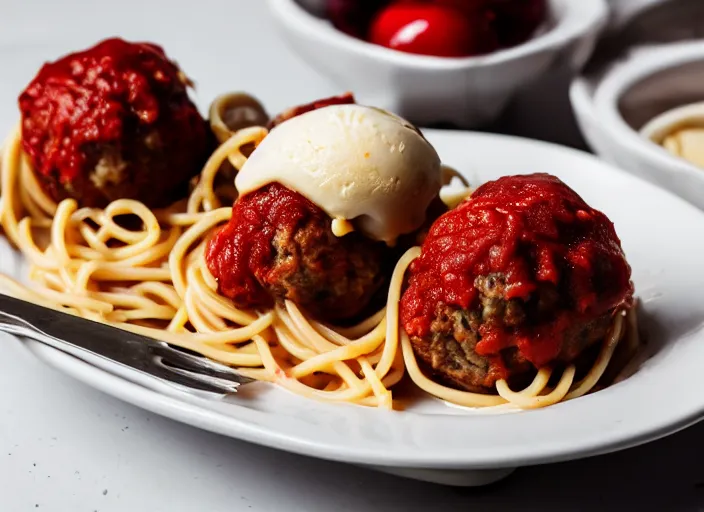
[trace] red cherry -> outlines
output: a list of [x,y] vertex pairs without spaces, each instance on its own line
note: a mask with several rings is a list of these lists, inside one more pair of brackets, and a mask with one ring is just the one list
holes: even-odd
[[[430,4],[455,8],[471,19],[479,17],[491,26],[488,37],[497,37],[500,47],[510,47],[526,41],[545,20],[548,14],[548,0],[396,0],[395,3],[416,4]],[[487,51],[498,49],[490,47]]]
[[390,1],[388,0],[327,0],[326,5],[327,16],[335,27],[343,32],[356,37],[365,38],[367,33],[368,27],[374,15]]
[[453,7],[431,4],[411,3],[405,1],[393,4],[380,11],[374,19],[369,32],[370,42],[408,53],[447,57],[458,57],[479,54],[493,49],[488,25],[481,15],[467,16]]

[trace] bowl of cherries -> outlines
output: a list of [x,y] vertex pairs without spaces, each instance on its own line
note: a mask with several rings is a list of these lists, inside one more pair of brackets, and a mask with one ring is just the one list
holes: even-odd
[[344,89],[353,91],[360,101],[389,109],[420,125],[447,123],[466,128],[481,127],[496,118],[519,89],[560,63],[578,70],[590,56],[600,32],[608,20],[609,8],[604,0],[268,0],[270,11],[291,46],[305,61]]

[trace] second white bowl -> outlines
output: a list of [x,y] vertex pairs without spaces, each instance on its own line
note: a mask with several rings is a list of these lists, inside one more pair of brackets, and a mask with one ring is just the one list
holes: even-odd
[[640,132],[650,121],[673,109],[704,100],[701,84],[704,79],[704,42],[687,42],[640,50],[624,62],[616,64],[601,77],[582,76],[571,85],[571,99],[580,127],[593,150],[606,160],[653,183],[674,192],[699,208],[704,209],[704,171],[686,160],[673,155]]

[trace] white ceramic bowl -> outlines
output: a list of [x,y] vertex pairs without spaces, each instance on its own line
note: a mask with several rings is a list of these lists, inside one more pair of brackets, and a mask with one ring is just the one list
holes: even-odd
[[394,111],[420,125],[448,122],[466,128],[479,126],[495,119],[521,86],[545,73],[555,64],[567,62],[574,68],[579,68],[591,54],[600,31],[606,24],[609,11],[605,0],[550,0],[552,19],[548,29],[522,45],[484,56],[461,58],[445,58],[413,55],[392,50],[362,41],[338,31],[327,21],[313,15],[301,6],[297,0],[267,0],[274,18],[292,47],[308,63],[332,79],[343,89],[353,91],[361,102],[378,106]]
[[672,154],[639,133],[651,120],[673,109],[704,100],[704,42],[687,42],[640,50],[625,61],[614,66],[599,77],[582,76],[571,85],[570,96],[580,128],[593,150],[604,159],[671,191],[704,210],[704,170]]

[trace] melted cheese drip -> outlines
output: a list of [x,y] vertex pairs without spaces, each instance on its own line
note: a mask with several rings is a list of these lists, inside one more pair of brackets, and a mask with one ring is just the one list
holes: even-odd
[[354,227],[351,222],[345,219],[337,218],[332,220],[331,230],[336,237],[342,237],[354,231]]

